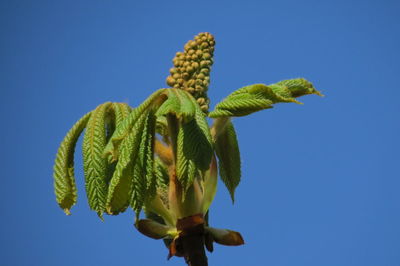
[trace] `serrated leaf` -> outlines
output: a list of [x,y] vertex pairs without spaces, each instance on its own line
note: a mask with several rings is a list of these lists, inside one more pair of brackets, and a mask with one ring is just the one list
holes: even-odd
[[60,145],[56,156],[53,175],[54,179],[54,184],[56,199],[60,207],[68,214],[72,206],[76,203],[77,197],[77,191],[75,182],[74,171],[74,154],[76,143],[79,137],[86,125],[91,115],[91,112],[89,112],[76,122],[66,135]]
[[108,168],[106,159],[103,156],[103,151],[106,144],[106,122],[108,109],[112,106],[112,103],[104,103],[106,104],[99,105],[93,112],[88,122],[83,142],[83,160],[85,180],[85,184],[88,201],[90,208],[98,213],[99,217],[102,218],[102,215],[105,210],[105,204],[107,192],[107,180]]
[[148,112],[142,112],[142,113],[120,145],[120,153],[115,170],[110,182],[107,196],[106,207],[108,213],[115,215],[126,210],[130,202],[132,193],[134,165],[138,155],[138,149],[143,135],[142,133]]
[[137,214],[138,215],[143,207],[144,203],[147,199],[151,199],[156,193],[156,177],[154,173],[154,146],[155,130],[156,118],[153,113],[154,112],[149,112],[149,115],[147,116],[143,130],[141,142],[138,151],[138,156],[134,166],[134,175],[132,192],[131,205]]
[[158,158],[156,157],[154,160],[154,172],[156,180],[157,186],[157,187],[161,187],[166,188],[168,185],[169,181],[169,177],[168,170],[164,163]]
[[166,99],[166,97],[164,93],[166,89],[160,89],[151,95],[140,105],[136,108],[132,110],[128,116],[118,125],[115,131],[107,145],[104,151],[105,156],[107,157],[109,162],[116,161],[119,155],[120,145],[125,137],[127,137],[133,126],[141,116],[143,113],[156,106],[157,107],[161,105]]
[[234,192],[240,181],[241,175],[241,166],[240,153],[235,130],[233,124],[229,121],[228,121],[223,132],[220,133],[217,138],[215,144],[215,148],[217,156],[219,160],[219,171],[221,179],[227,188],[230,194],[232,201],[234,201]]
[[160,107],[157,112],[156,116],[163,116],[169,114],[174,114],[178,119],[182,119],[186,121],[190,120],[194,117],[196,110],[196,106],[193,102],[189,97],[190,95],[186,92],[182,90],[174,89],[168,89],[166,90],[168,98]]
[[272,85],[256,84],[244,87],[232,93],[221,102],[215,106],[215,110],[209,113],[209,117],[215,118],[220,117],[245,116],[254,112],[274,107],[271,105],[278,103],[289,102],[300,103],[294,98],[308,94],[314,94],[321,95],[312,85],[312,84],[304,79],[294,79],[292,80],[282,81]]
[[130,113],[132,109],[130,106],[125,103],[113,103],[112,105],[113,111],[115,115],[115,122],[117,128],[125,119]]
[[286,87],[287,87],[290,92],[292,97],[298,97],[310,94],[315,94],[321,96],[323,96],[320,92],[315,89],[312,83],[303,78],[298,78],[296,79],[284,80],[276,83],[275,85]]
[[179,130],[177,140],[177,172],[178,180],[186,190],[192,183],[199,171],[206,171],[209,167],[213,151],[208,127],[201,112],[196,118],[186,123],[182,124]]

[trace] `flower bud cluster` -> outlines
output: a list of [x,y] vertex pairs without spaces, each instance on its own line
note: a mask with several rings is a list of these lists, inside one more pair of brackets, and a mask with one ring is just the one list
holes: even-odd
[[204,112],[207,112],[209,107],[209,99],[207,96],[207,92],[210,81],[210,69],[213,63],[213,55],[215,43],[214,37],[209,33],[199,33],[194,39],[187,42],[184,47],[184,52],[178,52],[173,60],[174,67],[170,69],[170,76],[167,77],[166,81],[168,85],[174,88],[185,90],[192,94],[197,101]]

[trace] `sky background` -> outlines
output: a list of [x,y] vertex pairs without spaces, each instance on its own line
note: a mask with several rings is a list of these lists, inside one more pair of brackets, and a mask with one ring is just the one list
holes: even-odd
[[232,229],[242,233],[246,244],[239,247],[215,246],[215,252],[208,255],[210,265],[337,266],[400,266],[400,176],[399,172],[400,98],[399,78],[400,74],[400,1],[205,1],[1,1],[0,5],[0,80],[2,128],[0,132],[2,177],[0,188],[0,244],[1,264],[7,266],[46,265],[105,265],[126,266],[185,265],[182,259],[176,257],[167,262],[167,250],[161,242],[144,237],[133,228],[134,216],[132,212],[100,221],[94,212],[89,211],[84,190],[80,148],[76,153],[76,173],[79,194],[78,203],[72,210],[72,216],[67,217],[57,205],[53,191],[52,169],[57,148],[69,128],[84,114],[105,101],[124,101],[135,107],[155,90],[164,86],[175,52],[182,49],[185,42],[200,32],[211,32],[216,37],[215,63],[212,70],[209,94],[213,106],[234,90],[253,83],[274,83],[283,79],[305,77],[327,96],[323,98],[314,95],[301,98],[305,105],[283,104],[247,117],[234,119],[242,153],[242,180],[236,192],[236,203],[232,205],[226,189],[220,184],[217,196],[211,208],[210,223],[215,227]]

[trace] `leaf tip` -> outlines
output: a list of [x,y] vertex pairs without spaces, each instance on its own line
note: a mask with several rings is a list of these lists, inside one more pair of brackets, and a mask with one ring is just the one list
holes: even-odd
[[103,212],[98,211],[97,214],[101,221],[104,222]]
[[64,213],[68,216],[72,215],[71,214],[70,209],[69,208],[65,208],[64,211]]
[[315,94],[321,97],[325,97],[326,96],[319,91],[314,89],[313,95],[314,94]]

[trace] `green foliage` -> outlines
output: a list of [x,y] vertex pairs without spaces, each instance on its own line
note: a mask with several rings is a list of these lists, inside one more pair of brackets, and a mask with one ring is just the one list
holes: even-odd
[[[165,238],[169,241],[170,255],[176,254],[180,239],[191,231],[185,231],[186,223],[198,226],[202,224],[207,248],[212,251],[212,241],[225,245],[242,245],[244,241],[239,233],[229,230],[208,228],[207,213],[217,191],[218,169],[221,179],[227,188],[233,201],[235,197],[235,190],[241,179],[241,161],[238,142],[235,130],[230,118],[243,116],[272,107],[277,103],[290,102],[299,103],[295,98],[309,94],[321,95],[310,82],[302,78],[281,81],[271,85],[257,84],[244,87],[233,92],[221,102],[208,114],[208,118],[215,118],[211,129],[207,120],[209,100],[207,96],[210,71],[215,42],[211,34],[203,33],[196,36],[195,41],[189,41],[185,47],[185,52],[177,54],[167,82],[172,88],[157,90],[136,108],[131,108],[127,104],[106,102],[85,115],[72,127],[61,143],[57,153],[54,168],[54,184],[56,199],[60,207],[68,214],[78,198],[74,174],[74,156],[75,146],[81,133],[86,128],[82,145],[85,185],[89,206],[102,219],[104,214],[116,215],[125,211],[130,206],[136,214],[136,225],[139,231],[147,236],[158,239]],[[149,219],[142,220],[138,219],[143,208]]]
[[115,170],[109,185],[106,207],[107,205],[107,213],[116,215],[126,210],[131,201],[133,184],[133,174],[135,162],[138,155],[137,151],[142,140],[143,132],[148,116],[148,112],[144,112],[139,115],[137,121],[130,130],[120,144],[120,152]]
[[70,214],[70,208],[76,203],[77,199],[77,191],[75,182],[74,171],[74,156],[75,146],[78,139],[80,135],[84,129],[91,115],[91,112],[89,112],[80,119],[69,131],[61,143],[56,156],[54,167],[54,185],[55,189],[56,199],[60,207],[64,210],[66,214]]
[[209,113],[209,117],[215,118],[220,117],[244,116],[264,109],[273,108],[272,104],[288,102],[300,103],[294,98],[308,94],[314,94],[321,95],[313,86],[310,82],[300,78],[291,80],[283,81],[268,86],[263,84],[255,84],[244,87],[232,93],[221,102],[216,105],[215,110]]
[[153,112],[149,112],[143,129],[141,141],[138,152],[138,157],[135,163],[133,177],[133,187],[131,201],[131,207],[135,210],[138,215],[144,203],[147,198],[153,198],[156,192],[156,177],[154,169],[154,151],[155,129],[156,118]]
[[87,195],[90,208],[98,213],[101,218],[105,208],[105,203],[107,192],[107,162],[103,156],[103,151],[106,144],[106,117],[108,109],[112,106],[112,103],[106,103],[97,107],[92,113],[87,125],[84,137],[82,151],[83,149],[83,161],[85,178],[86,190]]
[[194,102],[194,106],[196,107],[193,119],[188,122],[182,124],[178,131],[177,146],[177,172],[178,178],[185,190],[187,190],[193,182],[195,177],[199,174],[199,171],[204,171],[208,169],[210,164],[213,151],[211,136],[209,129],[208,124],[202,111]]
[[130,132],[133,126],[138,120],[146,110],[156,107],[164,101],[166,97],[163,94],[166,89],[160,89],[148,97],[141,105],[134,109],[132,111],[118,126],[104,150],[104,153],[107,157],[109,162],[117,161],[120,149],[120,145],[123,140]]
[[219,171],[221,178],[228,190],[231,196],[232,201],[234,201],[234,192],[240,181],[241,175],[241,162],[239,148],[236,133],[233,124],[229,121],[228,121],[223,131],[219,135],[216,140],[215,144],[215,148],[219,161]]
[[165,116],[168,114],[173,114],[179,119],[186,121],[193,119],[196,111],[196,103],[192,101],[190,94],[189,94],[182,90],[170,89],[166,91],[166,95],[167,93],[168,98],[160,107],[157,112],[157,116]]

